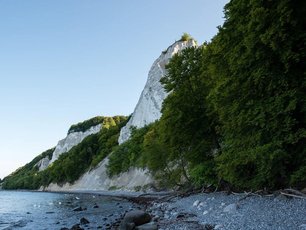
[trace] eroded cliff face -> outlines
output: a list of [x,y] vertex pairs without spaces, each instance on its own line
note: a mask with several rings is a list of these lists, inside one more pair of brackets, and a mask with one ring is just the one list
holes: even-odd
[[73,147],[77,145],[83,141],[87,136],[98,133],[101,129],[102,125],[100,124],[90,128],[84,132],[73,132],[67,135],[67,137],[59,141],[52,155],[52,158],[47,166],[57,160],[61,154],[67,152]]
[[42,186],[41,190],[48,191],[71,191],[78,190],[82,191],[89,190],[102,190],[104,191],[111,190],[134,191],[152,183],[153,181],[152,177],[147,170],[140,169],[136,168],[132,168],[128,171],[116,176],[109,178],[107,174],[107,170],[108,158],[106,158],[94,169],[87,172],[80,178],[72,184],[67,183],[61,186],[52,183],[48,186],[44,188]]
[[[161,117],[161,110],[162,104],[167,95],[163,87],[160,82],[160,80],[166,73],[165,67],[168,63],[171,57],[187,47],[196,46],[196,43],[193,39],[188,41],[177,41],[161,54],[157,60],[153,64],[149,72],[147,81],[145,87],[142,92],[134,111],[127,125],[121,129],[118,141],[120,144],[128,140],[131,134],[130,128],[133,127],[140,128],[157,120]],[[154,183],[152,176],[147,170],[132,168],[128,171],[117,176],[110,178],[108,177],[107,172],[108,156],[95,168],[88,171],[75,182],[72,184],[67,183],[61,186],[53,184],[41,189],[46,191],[89,190],[109,190],[115,189],[132,191],[141,187]],[[52,160],[49,162],[51,163],[58,159],[59,155],[67,151],[82,141],[86,136],[100,131],[101,126],[95,126],[83,133],[71,133],[64,139],[59,142],[53,154]]]
[[183,49],[187,47],[196,46],[196,42],[192,39],[187,41],[176,41],[173,45],[169,46],[167,50],[163,52],[159,57],[153,64],[149,72],[147,81],[144,89],[141,94],[140,98],[130,119],[126,126],[121,129],[120,135],[118,140],[119,144],[120,144],[128,140],[131,134],[131,127],[135,127],[140,128],[153,122],[157,120],[161,117],[161,109],[163,100],[166,98],[167,94],[159,80],[167,73],[165,67],[168,63],[171,57]]
[[46,157],[40,160],[36,165],[37,167],[38,165],[39,171],[41,171],[47,168],[50,163],[50,160],[48,156],[46,156]]

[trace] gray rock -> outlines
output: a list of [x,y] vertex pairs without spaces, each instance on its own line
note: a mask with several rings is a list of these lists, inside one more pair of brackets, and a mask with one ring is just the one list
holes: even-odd
[[283,201],[288,200],[288,198],[282,194],[278,195],[278,196],[274,198],[274,201]]
[[70,230],[83,230],[85,229],[81,228],[79,224],[77,224],[73,226],[72,227]]
[[151,216],[147,213],[143,211],[139,210],[132,210],[134,211],[127,212],[124,217],[120,225],[120,230],[128,230],[132,229],[136,226],[142,225],[147,223],[151,221]]
[[90,223],[87,219],[83,217],[83,218],[80,219],[80,223],[81,225],[85,225]]
[[136,230],[158,230],[158,227],[156,223],[152,222],[142,225],[136,227]]
[[226,212],[231,213],[237,211],[238,207],[238,205],[234,203],[232,204],[231,204],[227,206],[223,209],[223,212]]
[[214,230],[214,225],[209,224],[205,224],[204,227],[205,230]]
[[77,211],[83,211],[83,208],[81,207],[77,207],[72,210],[74,211],[76,212]]

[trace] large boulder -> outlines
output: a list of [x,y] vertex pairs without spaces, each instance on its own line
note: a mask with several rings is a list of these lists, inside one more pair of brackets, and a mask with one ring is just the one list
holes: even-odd
[[151,221],[151,216],[147,213],[143,211],[139,210],[132,210],[134,211],[127,212],[124,217],[120,225],[120,230],[131,230],[135,228],[135,226],[139,226],[147,223]]

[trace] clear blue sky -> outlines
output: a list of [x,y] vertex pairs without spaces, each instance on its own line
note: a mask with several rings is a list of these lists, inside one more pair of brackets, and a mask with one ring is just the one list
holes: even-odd
[[180,38],[183,32],[188,32],[200,43],[210,40],[217,31],[216,26],[223,24],[223,6],[229,1],[225,0],[144,0],[132,0],[128,1],[118,0],[0,0],[0,128],[0,179],[26,163],[45,150],[55,146],[59,139],[64,138],[70,125],[98,115],[128,115],[132,113],[145,84],[148,72],[153,62],[164,49]]

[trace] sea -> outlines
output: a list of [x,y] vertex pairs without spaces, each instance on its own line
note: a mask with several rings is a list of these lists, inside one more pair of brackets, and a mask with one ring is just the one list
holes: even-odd
[[[22,229],[23,230],[59,230],[63,228],[70,228],[78,223],[83,229],[109,229],[112,223],[120,221],[125,212],[134,208],[134,205],[125,199],[96,194],[72,193],[56,193],[40,192],[18,191],[10,191],[0,190],[0,230]],[[81,224],[81,218],[85,218],[89,223],[85,224]]]

